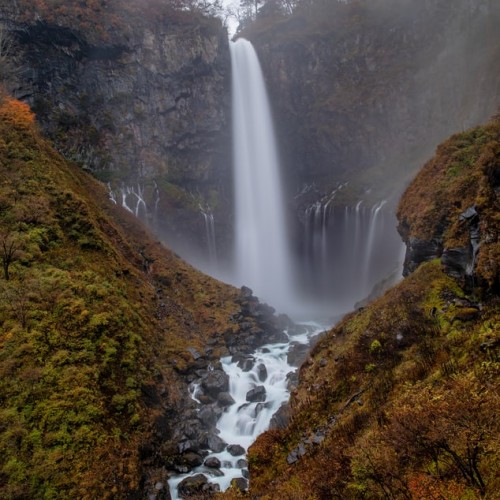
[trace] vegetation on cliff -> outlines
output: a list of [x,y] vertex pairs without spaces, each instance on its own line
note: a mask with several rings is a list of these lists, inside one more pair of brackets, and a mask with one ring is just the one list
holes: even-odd
[[[439,258],[423,264],[400,284],[364,309],[349,315],[319,342],[300,371],[300,383],[292,398],[292,416],[288,428],[266,432],[250,450],[251,494],[264,498],[475,498],[493,496],[499,489],[498,472],[500,425],[497,417],[500,410],[499,354],[500,338],[500,299],[488,283],[498,283],[498,259],[493,255],[498,244],[498,180],[499,122],[495,121],[487,125],[453,137],[439,148],[436,155],[408,189],[401,203],[400,213],[412,234],[444,232],[444,241],[453,240],[461,232],[455,221],[461,211],[475,204],[480,215],[486,257],[480,257],[476,271],[484,274],[483,286],[465,291],[460,282],[444,273]],[[483,268],[483,261],[497,263]]]
[[81,33],[93,44],[105,44],[116,45],[118,40],[130,33],[130,22],[133,18],[135,23],[149,23],[162,19],[169,22],[189,22],[195,19],[201,24],[207,20],[203,15],[214,15],[217,10],[213,4],[196,0],[149,0],[145,2],[139,2],[128,0],[110,0],[103,2],[96,0],[84,0],[69,5],[66,0],[20,0],[8,7],[17,14],[17,20],[31,22],[35,21],[62,26]]
[[[479,246],[475,260],[475,277],[498,292],[500,288],[500,242],[498,238],[500,231],[500,204],[498,200],[498,194],[500,187],[500,116],[487,124],[455,135],[438,147],[436,156],[424,166],[403,196],[398,213],[401,233],[406,241],[415,238],[424,241],[436,241],[442,252],[447,250],[468,247],[471,239],[471,226],[469,221],[473,216],[477,227],[477,237]],[[467,210],[473,210],[468,217]]]
[[[200,274],[152,239],[135,218],[109,201],[105,188],[75,166],[67,163],[41,136],[27,105],[2,95],[0,108],[0,256],[2,263],[0,286],[0,497],[4,498],[118,498],[139,488],[146,448],[159,455],[174,425],[179,403],[188,391],[177,375],[195,360],[186,347],[190,346],[201,351],[210,338],[216,351],[218,338],[236,327],[228,319],[237,309],[233,289]],[[152,435],[163,435],[152,444]]]

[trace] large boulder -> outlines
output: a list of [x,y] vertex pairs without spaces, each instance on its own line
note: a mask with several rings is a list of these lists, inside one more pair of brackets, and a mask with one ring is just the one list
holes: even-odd
[[229,391],[229,377],[224,371],[220,370],[214,370],[208,372],[202,379],[201,385],[205,393],[210,396],[216,399],[219,393]]
[[266,400],[266,390],[264,386],[258,386],[253,389],[247,392],[246,396],[246,400],[249,402],[262,402]]

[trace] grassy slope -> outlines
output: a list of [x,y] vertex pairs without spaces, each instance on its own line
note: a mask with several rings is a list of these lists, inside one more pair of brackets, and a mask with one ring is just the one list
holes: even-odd
[[[475,296],[468,298],[457,282],[443,273],[439,261],[426,263],[399,285],[361,311],[349,315],[316,346],[300,372],[300,384],[292,399],[293,417],[287,429],[269,432],[260,437],[250,452],[251,494],[264,498],[311,499],[334,498],[462,498],[494,497],[499,490],[499,426],[500,396],[498,347],[500,342],[500,300],[489,285],[498,281],[498,259],[492,254],[498,243],[498,205],[489,181],[499,164],[499,122],[455,136],[438,149],[437,154],[409,188],[402,201],[400,213],[412,229],[443,226],[442,211],[447,214],[446,242],[454,242],[462,229],[455,225],[456,216],[475,201],[482,216],[483,260],[490,262],[485,288],[475,290]],[[285,458],[301,443],[308,452],[294,464],[289,466]],[[326,436],[320,445],[308,443],[318,431]],[[440,210],[435,209],[432,201],[440,205]]]
[[[16,248],[7,281],[2,273],[0,283],[0,497],[6,498],[100,498],[121,496],[137,487],[140,476],[139,447],[150,440],[155,418],[161,413],[173,414],[180,397],[177,371],[193,361],[185,349],[192,346],[201,350],[206,341],[230,329],[229,316],[235,309],[233,289],[200,274],[155,241],[132,216],[109,202],[105,188],[77,168],[63,160],[40,135],[26,105],[4,98],[0,105],[0,243]],[[142,397],[144,393],[162,394],[161,401]]]

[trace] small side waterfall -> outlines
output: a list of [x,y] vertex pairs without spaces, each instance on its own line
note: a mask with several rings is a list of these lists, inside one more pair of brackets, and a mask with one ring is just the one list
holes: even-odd
[[205,225],[205,230],[209,262],[210,266],[217,266],[217,253],[215,233],[215,219],[213,214],[209,208],[205,209],[200,205],[200,211],[204,219]]
[[270,302],[279,309],[286,308],[290,301],[291,289],[291,268],[283,200],[274,130],[264,80],[257,56],[251,43],[242,38],[231,44],[231,56],[233,72],[233,117],[236,217],[236,247],[235,252],[237,284],[250,286],[259,297]]
[[333,204],[335,193],[343,187],[341,185],[337,190],[306,207],[304,211],[304,244],[303,248],[304,262],[303,267],[304,279],[310,290],[346,310],[350,309],[354,303],[369,295],[374,285],[396,271],[401,262],[400,248],[402,244],[396,231],[396,221],[392,210],[386,210],[387,203],[384,199],[370,207],[360,200],[354,206]]
[[[121,206],[138,218],[146,222],[154,222],[157,216],[158,206],[160,199],[158,186],[153,182],[153,186],[146,188],[139,183],[135,186],[123,186],[115,191],[108,183],[109,198],[112,202]],[[145,199],[154,199],[154,206],[149,206]]]

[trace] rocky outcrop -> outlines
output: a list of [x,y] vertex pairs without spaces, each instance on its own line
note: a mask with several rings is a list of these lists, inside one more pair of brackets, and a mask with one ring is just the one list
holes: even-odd
[[445,272],[460,281],[467,291],[478,285],[497,289],[499,280],[498,259],[499,252],[497,214],[500,207],[496,178],[500,157],[500,121],[496,118],[488,124],[454,136],[439,147],[435,157],[428,162],[402,197],[398,213],[400,233],[407,246],[404,274],[409,275],[423,262],[440,257]]
[[110,185],[115,192],[115,198],[120,204],[127,190],[139,191],[145,206],[135,211],[136,194],[130,194],[128,206],[175,248],[181,250],[186,246],[206,250],[203,211],[215,213],[221,225],[227,212],[228,159],[230,155],[228,136],[229,89],[230,67],[227,34],[219,20],[192,15],[179,16],[172,12],[145,21],[137,16],[122,16],[120,30],[115,29],[106,41],[78,28],[78,22],[62,25],[40,18],[28,20],[26,12],[22,18],[6,6],[0,5],[0,23],[7,26],[19,50],[23,72],[17,95],[32,106],[43,129],[62,153]]

